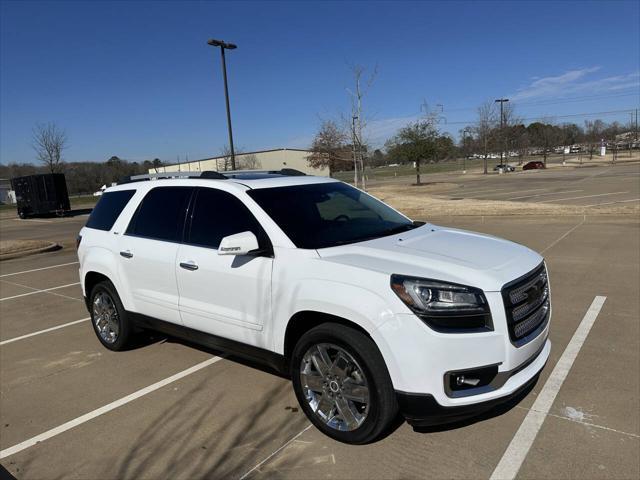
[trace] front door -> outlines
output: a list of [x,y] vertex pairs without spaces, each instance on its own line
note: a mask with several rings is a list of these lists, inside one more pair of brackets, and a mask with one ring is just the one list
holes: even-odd
[[218,255],[218,247],[223,237],[246,231],[254,232],[261,246],[270,252],[271,248],[267,235],[243,202],[231,193],[213,188],[197,188],[191,215],[187,223],[184,242],[179,249],[177,259],[177,278],[180,297],[179,301],[181,316],[185,326],[223,337],[259,346],[262,327],[271,314],[271,277],[273,258],[269,256],[247,255],[242,256]]

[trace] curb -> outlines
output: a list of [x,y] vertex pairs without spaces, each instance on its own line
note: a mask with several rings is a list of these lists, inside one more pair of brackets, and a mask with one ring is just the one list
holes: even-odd
[[12,259],[30,255],[48,252],[58,250],[64,247],[54,242],[46,246],[35,249],[28,250],[17,252],[5,254],[0,254],[0,261]]

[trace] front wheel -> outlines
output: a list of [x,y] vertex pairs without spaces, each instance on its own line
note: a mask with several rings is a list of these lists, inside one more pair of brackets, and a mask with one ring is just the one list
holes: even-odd
[[297,398],[306,415],[317,428],[333,439],[349,444],[364,444],[376,440],[390,427],[398,412],[396,397],[385,363],[376,345],[369,337],[355,329],[340,324],[328,323],[314,328],[302,336],[295,347],[292,357],[292,381]]

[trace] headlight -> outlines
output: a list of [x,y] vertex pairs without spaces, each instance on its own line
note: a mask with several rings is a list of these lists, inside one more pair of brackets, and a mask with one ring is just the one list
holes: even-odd
[[394,274],[391,278],[391,287],[401,300],[420,318],[434,330],[446,332],[484,331],[493,329],[490,311],[485,296],[480,289],[456,284]]

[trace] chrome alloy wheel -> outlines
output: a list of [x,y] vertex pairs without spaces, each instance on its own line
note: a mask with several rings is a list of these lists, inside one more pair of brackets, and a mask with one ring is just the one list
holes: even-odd
[[328,343],[314,345],[306,351],[302,359],[300,369],[300,377],[303,394],[311,409],[327,426],[340,431],[351,431],[360,427],[365,420],[369,412],[369,389],[366,378],[362,369],[355,359],[344,349],[336,345]]
[[120,323],[119,315],[113,300],[106,291],[101,291],[94,297],[92,309],[94,323],[101,338],[106,342],[110,344],[114,343],[118,338]]

